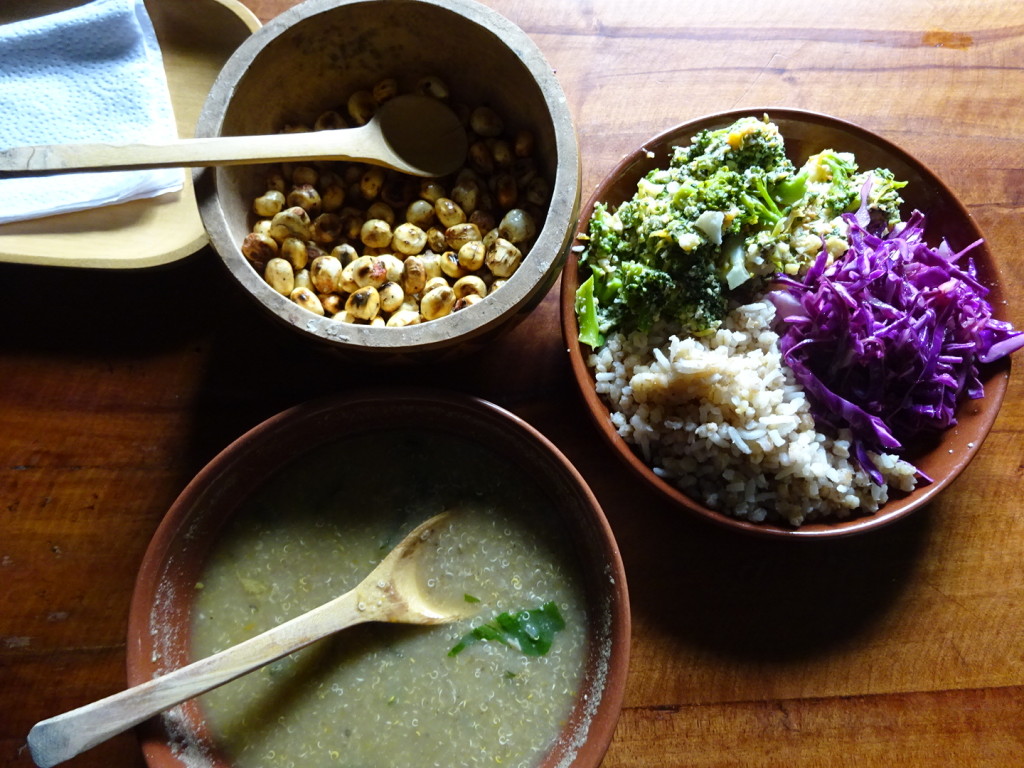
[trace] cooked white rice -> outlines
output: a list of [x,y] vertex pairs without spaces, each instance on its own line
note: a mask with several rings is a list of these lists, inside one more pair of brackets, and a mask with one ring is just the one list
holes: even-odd
[[635,447],[654,471],[709,508],[750,521],[783,520],[794,526],[821,518],[837,519],[876,511],[888,500],[889,486],[909,492],[916,485],[915,467],[891,454],[874,457],[886,481],[880,486],[850,460],[849,434],[833,439],[818,432],[802,389],[782,361],[777,336],[771,329],[775,306],[764,300],[734,309],[718,331],[703,338],[678,338],[661,324],[647,334],[610,335],[605,346],[590,357],[598,392],[608,401],[613,424],[624,439]]

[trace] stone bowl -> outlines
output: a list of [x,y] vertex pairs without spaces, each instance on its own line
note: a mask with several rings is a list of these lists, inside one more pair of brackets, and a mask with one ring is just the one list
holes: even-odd
[[234,282],[254,300],[255,306],[293,330],[296,337],[353,357],[375,362],[433,361],[474,351],[512,326],[536,306],[556,280],[565,259],[579,208],[580,159],[571,112],[551,67],[528,35],[500,14],[471,0],[308,0],[276,16],[246,41],[227,62],[207,97],[196,130],[197,137],[275,133],[295,125],[311,126],[327,110],[344,112],[349,96],[391,78],[402,93],[419,90],[424,77],[438,77],[447,89],[446,99],[461,116],[478,107],[488,107],[504,120],[506,137],[524,128],[533,133],[532,171],[516,166],[514,176],[522,182],[533,172],[547,184],[547,202],[535,206],[536,234],[524,246],[525,258],[501,289],[465,309],[416,325],[386,327],[337,321],[333,315],[318,316],[269,286],[257,266],[242,255],[241,244],[254,225],[253,201],[266,191],[268,166],[234,166],[196,171],[196,183],[200,212],[212,244]]
[[[571,708],[550,748],[536,756],[535,766],[598,768],[611,739],[621,708],[630,649],[630,611],[623,565],[613,534],[596,498],[564,455],[528,423],[495,405],[473,397],[422,390],[398,389],[341,395],[293,407],[253,428],[215,457],[185,488],[161,523],[145,554],[131,602],[128,636],[128,682],[133,686],[189,662],[199,586],[206,563],[234,522],[252,513],[252,501],[284,477],[290,483],[306,464],[341,446],[394,434],[407,436],[411,425],[425,442],[459,440],[474,454],[484,452],[525,479],[542,502],[557,535],[544,541],[562,541],[580,585],[579,603],[585,609],[579,666],[583,674],[567,707]],[[181,704],[140,727],[139,735],[149,768],[226,767],[233,764],[209,734],[203,697]],[[440,455],[428,450],[414,461],[381,457],[382,476],[376,484],[366,475],[347,477],[343,465],[307,485],[310,499],[326,498],[343,486],[362,511],[397,478],[416,473],[416,465],[436,467],[439,478],[458,476]],[[419,660],[424,674],[439,669],[452,662],[443,652]],[[336,516],[335,503],[314,504],[315,515]],[[436,632],[448,629],[378,625],[388,630]],[[524,513],[518,504],[509,520],[525,520]],[[326,644],[360,628],[318,642]],[[345,746],[328,744],[325,748],[340,751]],[[403,521],[409,530],[419,519]],[[312,570],[316,558],[304,558]],[[259,700],[257,709],[272,705]],[[494,559],[494,568],[508,568]],[[297,503],[288,514],[299,514]]]
[[[1008,357],[983,367],[980,374],[986,390],[983,399],[962,401],[957,412],[958,424],[934,439],[907,446],[903,456],[933,480],[919,485],[911,493],[891,492],[889,499],[876,513],[804,524],[798,527],[768,522],[751,522],[706,506],[654,471],[620,435],[610,418],[608,405],[596,391],[593,371],[586,362],[591,350],[578,341],[578,325],[574,307],[575,292],[582,281],[578,260],[579,243],[563,269],[560,304],[563,335],[571,360],[574,379],[591,418],[607,446],[638,479],[652,487],[680,509],[719,526],[759,536],[804,539],[841,537],[881,528],[926,505],[951,484],[977,454],[998,413],[1007,387],[1010,365]],[[893,171],[896,178],[909,182],[902,190],[904,217],[917,208],[927,216],[926,241],[934,247],[944,237],[956,252],[983,238],[977,224],[947,184],[912,155],[885,138],[859,126],[831,116],[797,109],[754,108],[707,115],[671,128],[654,137],[623,158],[600,183],[582,209],[576,237],[585,235],[594,205],[603,201],[613,208],[633,196],[638,181],[653,169],[667,167],[674,147],[687,144],[700,130],[724,128],[743,116],[765,114],[781,129],[790,159],[799,167],[810,155],[827,148],[854,154],[861,169],[884,167]],[[971,252],[996,317],[1006,319],[999,271],[987,244],[983,243]]]

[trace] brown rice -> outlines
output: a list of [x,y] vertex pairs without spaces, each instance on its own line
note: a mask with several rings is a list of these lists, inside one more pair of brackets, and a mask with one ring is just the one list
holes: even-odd
[[851,460],[849,434],[833,438],[817,432],[805,395],[782,360],[776,333],[771,330],[775,309],[769,300],[762,300],[733,309],[719,329],[703,337],[678,337],[663,323],[648,333],[611,334],[603,347],[589,357],[598,392],[610,405],[611,419],[620,436],[634,447],[655,472],[709,508],[749,521],[781,520],[795,526],[817,519],[837,519],[876,512],[887,500],[890,486],[908,492],[916,485],[915,467],[891,454],[874,456],[886,483],[878,485]]

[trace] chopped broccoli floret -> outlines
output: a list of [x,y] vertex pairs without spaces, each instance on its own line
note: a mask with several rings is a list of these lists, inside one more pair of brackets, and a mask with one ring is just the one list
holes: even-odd
[[778,127],[767,120],[747,116],[724,128],[699,132],[688,146],[674,148],[669,165],[651,172],[638,182],[636,194],[612,212],[603,204],[596,206],[591,218],[586,248],[579,263],[585,280],[576,295],[581,341],[596,348],[610,331],[647,331],[662,318],[696,334],[717,327],[726,312],[728,295],[748,281],[766,279],[780,271],[792,274],[806,266],[827,239],[846,236],[838,215],[857,209],[865,179],[872,175],[868,204],[890,223],[898,219],[901,200],[896,190],[904,186],[887,171],[877,170],[860,173],[852,155],[825,150],[812,157],[798,171],[787,156]]
[[904,201],[898,191],[906,186],[907,181],[896,181],[892,170],[879,168],[869,172],[872,178],[868,196],[868,207],[883,214],[888,225],[893,225],[899,222],[901,218],[899,209]]

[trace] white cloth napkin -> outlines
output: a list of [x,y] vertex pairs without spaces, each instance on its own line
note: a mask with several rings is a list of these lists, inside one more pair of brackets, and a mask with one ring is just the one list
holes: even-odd
[[[0,148],[28,145],[86,142],[129,143],[135,141],[162,141],[178,137],[159,44],[143,0],[97,0],[65,11],[0,26]],[[182,189],[184,169],[163,169],[107,172],[83,172],[50,176],[0,179],[0,224],[152,197]]]

